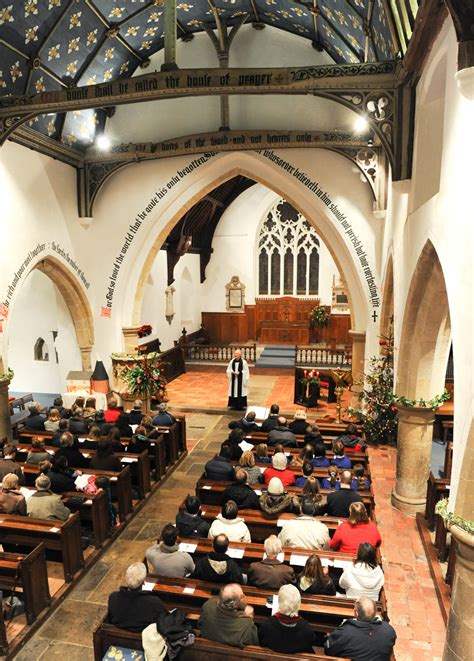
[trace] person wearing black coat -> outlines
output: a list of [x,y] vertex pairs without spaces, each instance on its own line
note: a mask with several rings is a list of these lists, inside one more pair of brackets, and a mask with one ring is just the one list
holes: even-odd
[[130,420],[129,415],[125,413],[121,413],[117,419],[115,425],[120,431],[120,438],[131,438],[133,435],[133,431],[130,425]]
[[142,589],[146,576],[146,568],[144,564],[137,562],[129,566],[125,575],[126,586],[121,587],[119,591],[111,593],[108,602],[108,621],[116,627],[134,632],[142,632],[147,626],[156,622],[159,616],[167,610],[165,606],[157,594],[151,591]]
[[279,410],[279,406],[276,404],[272,404],[270,410],[270,414],[263,422],[261,426],[261,431],[265,432],[269,432],[273,430],[278,423]]
[[328,516],[341,517],[349,517],[349,508],[352,502],[362,502],[362,498],[359,493],[351,489],[352,475],[350,471],[346,470],[342,472],[340,479],[340,489],[332,492],[328,495],[327,500],[326,512]]
[[297,409],[294,415],[294,420],[288,425],[290,430],[294,434],[303,435],[307,433],[308,424],[306,421],[306,411],[303,409]]
[[44,423],[46,419],[46,416],[40,413],[41,408],[38,402],[32,402],[28,405],[29,415],[25,418],[24,423],[27,429],[38,431],[45,431]]
[[382,620],[376,615],[376,603],[368,597],[359,597],[356,601],[354,609],[355,619],[345,619],[342,624],[330,634],[326,642],[324,650],[326,655],[351,658],[355,661],[389,661],[391,657],[397,636],[395,631],[389,623]]
[[54,456],[57,458],[61,456],[66,457],[69,466],[76,468],[86,468],[88,465],[88,459],[84,457],[77,446],[78,445],[76,440],[70,432],[65,432],[61,437],[61,447],[56,452]]
[[222,503],[232,500],[237,504],[239,510],[242,509],[260,509],[259,498],[255,492],[247,483],[247,472],[243,469],[238,469],[235,474],[234,483],[226,488],[223,494]]
[[98,444],[96,456],[91,459],[91,468],[96,469],[120,472],[122,469],[122,465],[119,458],[115,455],[114,455],[110,441],[106,440],[101,440]]
[[58,448],[61,447],[61,437],[64,433],[68,431],[69,421],[68,419],[61,419],[59,422],[59,427],[57,431],[53,433],[51,441],[51,445]]
[[223,443],[219,454],[205,464],[205,473],[207,478],[213,480],[232,480],[234,476],[234,468],[231,462],[231,451],[229,445],[225,443]]
[[133,408],[129,413],[129,425],[140,425],[144,415],[141,410],[142,408],[142,400],[135,400]]
[[196,564],[192,577],[201,580],[215,583],[224,584],[236,583],[243,584],[244,580],[242,572],[238,564],[231,558],[227,554],[229,540],[225,534],[218,534],[213,541],[213,551],[206,556],[202,557]]
[[292,654],[306,652],[313,652],[312,647],[320,642],[318,634],[314,632],[310,624],[297,614],[301,604],[301,599],[298,589],[293,585],[289,584],[281,587],[278,593],[278,601],[279,611],[261,624],[258,631],[260,646],[268,647],[274,651],[280,653]]
[[210,528],[210,524],[201,517],[200,514],[201,505],[200,500],[196,496],[188,495],[185,501],[185,509],[181,510],[176,516],[176,526],[179,537],[202,538],[207,538]]
[[89,429],[89,425],[83,418],[83,409],[77,408],[73,416],[69,420],[69,432],[74,435],[83,435],[88,433]]
[[53,493],[60,494],[65,492],[76,491],[74,472],[70,468],[69,470],[67,459],[63,456],[58,457],[54,456],[51,469],[46,473],[51,482],[51,490]]

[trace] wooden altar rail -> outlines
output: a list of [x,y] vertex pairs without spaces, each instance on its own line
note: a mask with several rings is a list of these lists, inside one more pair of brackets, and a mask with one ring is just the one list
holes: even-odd
[[343,349],[320,348],[309,345],[296,345],[296,365],[306,365],[310,366],[321,365],[326,365],[338,368],[351,366],[351,360],[350,353]]
[[231,344],[187,344],[183,346],[186,358],[192,360],[212,361],[221,362],[228,362],[234,357],[234,353],[236,349],[240,350],[244,359],[253,363],[256,361],[256,343],[251,345]]

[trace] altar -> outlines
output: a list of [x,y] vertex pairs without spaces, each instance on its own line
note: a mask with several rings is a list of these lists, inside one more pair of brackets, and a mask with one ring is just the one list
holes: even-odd
[[274,299],[256,298],[256,338],[258,342],[269,344],[285,344],[304,345],[309,343],[310,338],[309,317],[315,303],[315,299],[295,298],[287,296]]

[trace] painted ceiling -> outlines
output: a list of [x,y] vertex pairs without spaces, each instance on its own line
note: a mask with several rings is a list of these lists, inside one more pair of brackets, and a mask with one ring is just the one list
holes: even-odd
[[[76,85],[81,86],[130,77],[138,67],[145,67],[151,55],[164,47],[164,0],[0,0],[0,95],[29,95]],[[193,0],[186,2],[177,1],[177,36],[184,40],[192,38],[193,33],[203,30],[203,22],[215,28],[215,18],[212,6],[231,26],[243,13],[248,15],[247,21],[260,28],[264,24],[290,32],[310,41],[317,49],[323,49],[338,63],[390,60],[400,56],[392,38],[388,0],[310,0],[306,1],[272,0]],[[31,128],[75,148],[84,149],[93,142],[96,131],[106,120],[105,110],[91,110],[38,116],[30,122]]]

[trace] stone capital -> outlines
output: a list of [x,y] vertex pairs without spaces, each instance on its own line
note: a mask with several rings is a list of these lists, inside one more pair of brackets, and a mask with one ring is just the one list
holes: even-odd
[[413,407],[397,404],[399,420],[405,424],[412,425],[429,425],[434,423],[435,419],[435,412],[430,408],[413,406]]
[[365,342],[366,337],[366,333],[365,331],[361,331],[353,330],[352,329],[348,331],[348,333],[351,337],[353,342],[361,342],[359,343]]

